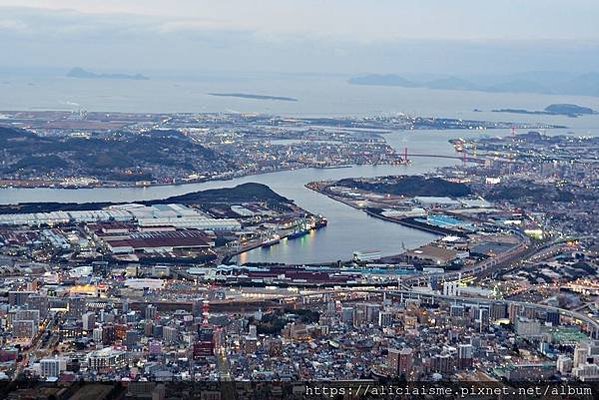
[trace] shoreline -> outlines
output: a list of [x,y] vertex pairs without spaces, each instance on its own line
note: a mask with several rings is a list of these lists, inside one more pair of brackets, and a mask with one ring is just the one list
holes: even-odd
[[164,183],[150,183],[141,185],[135,184],[127,184],[99,183],[91,185],[79,186],[63,186],[59,181],[39,184],[35,181],[15,180],[16,181],[26,182],[26,184],[18,184],[6,183],[12,181],[7,179],[0,179],[0,191],[4,189],[31,189],[74,190],[113,189],[140,189],[171,186],[176,187],[214,182],[227,182],[232,180],[275,173],[301,170],[308,169],[324,170],[329,169],[341,169],[350,168],[363,165],[371,166],[382,165],[394,165],[392,164],[340,164],[321,167],[315,166],[308,166],[296,168],[291,167],[261,172],[251,172],[224,178],[220,177],[216,178],[201,179],[182,182]]
[[[305,185],[306,188],[329,198],[335,201],[350,207],[358,211],[362,212],[371,217],[384,221],[396,224],[438,236],[447,236],[449,233],[440,228],[429,227],[411,222],[408,218],[404,219],[397,219],[384,216],[385,215],[378,214],[366,208],[360,208],[351,203],[330,195],[318,189],[309,183]],[[390,257],[395,257],[404,253],[399,253]]]

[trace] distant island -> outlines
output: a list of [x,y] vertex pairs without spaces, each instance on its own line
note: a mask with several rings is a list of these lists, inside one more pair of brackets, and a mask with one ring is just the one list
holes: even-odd
[[240,93],[207,93],[211,96],[224,97],[232,97],[248,99],[261,100],[289,101],[294,102],[298,101],[298,99],[290,97],[277,96],[263,95],[254,94]]
[[559,115],[573,117],[578,117],[583,115],[587,115],[596,114],[596,111],[590,108],[576,105],[572,104],[554,104],[547,106],[544,110],[540,111],[520,109],[513,109],[509,108],[505,109],[495,109],[491,112],[507,113],[522,114],[545,115]]
[[348,82],[355,85],[363,85],[386,86],[413,87],[418,87],[419,85],[400,76],[392,74],[372,74],[368,75],[360,76],[350,78]]
[[349,78],[348,83],[354,85],[381,86],[411,88],[424,88],[438,90],[450,90],[477,91],[495,93],[530,93],[570,95],[599,96],[599,73],[591,73],[580,75],[548,75],[528,73],[489,77],[483,79],[479,77],[466,78],[453,76],[442,76],[434,78],[408,78],[394,74],[367,74]]
[[133,75],[120,73],[104,74],[100,74],[89,71],[79,67],[75,67],[68,72],[66,76],[70,78],[89,79],[110,79],[133,80],[148,80],[149,78],[143,75],[138,73]]

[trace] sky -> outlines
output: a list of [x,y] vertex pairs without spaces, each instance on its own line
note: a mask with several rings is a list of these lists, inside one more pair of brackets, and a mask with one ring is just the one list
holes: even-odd
[[159,71],[259,71],[285,73],[355,74],[360,73],[409,73],[454,74],[509,73],[540,70],[579,73],[599,71],[599,0],[417,0],[212,0],[0,0],[0,68],[67,68],[78,66],[99,71],[135,72],[148,73]]

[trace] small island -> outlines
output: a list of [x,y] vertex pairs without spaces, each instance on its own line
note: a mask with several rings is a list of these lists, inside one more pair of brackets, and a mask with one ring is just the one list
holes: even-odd
[[222,97],[233,97],[246,99],[259,100],[265,100],[284,101],[297,102],[298,99],[290,97],[265,95],[242,93],[207,93],[211,96]]
[[579,116],[596,114],[597,112],[590,108],[576,105],[572,104],[551,104],[541,111],[528,110],[522,109],[514,109],[510,108],[504,109],[495,109],[491,111],[493,112],[519,114],[542,115],[558,115],[572,117],[574,118]]
[[91,72],[79,67],[75,67],[68,72],[66,76],[70,78],[89,79],[110,79],[133,80],[148,80],[149,78],[139,73],[132,75],[131,74],[115,73],[108,74]]

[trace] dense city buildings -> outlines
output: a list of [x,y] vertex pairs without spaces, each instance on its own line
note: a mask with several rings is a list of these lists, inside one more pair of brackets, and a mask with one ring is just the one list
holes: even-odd
[[[113,114],[93,113],[75,114],[67,112],[6,112],[0,112],[3,123],[0,127],[0,151],[3,161],[0,165],[0,186],[94,187],[99,186],[141,186],[188,183],[223,179],[269,172],[302,168],[331,168],[352,165],[400,165],[406,162],[404,155],[386,142],[384,134],[400,129],[508,129],[513,123],[399,116],[350,118],[289,118],[265,115],[221,114]],[[523,128],[552,128],[545,124],[521,124]]]
[[[515,382],[542,380],[587,382],[599,379],[599,325],[597,303],[597,248],[592,197],[596,195],[594,167],[581,160],[593,157],[593,140],[530,133],[497,140],[452,141],[463,163],[425,175],[399,175],[312,182],[307,187],[379,220],[434,234],[428,243],[411,249],[398,242],[396,254],[389,256],[373,251],[355,251],[352,258],[313,265],[287,265],[279,263],[242,263],[237,256],[253,249],[265,249],[316,234],[327,226],[327,217],[313,214],[262,185],[249,184],[136,203],[32,203],[2,206],[0,216],[2,359],[0,366],[6,379],[26,378],[49,382],[125,380],[149,386],[129,386],[132,392],[162,393],[160,383],[187,381],[272,381],[390,379],[423,382],[446,380]],[[549,160],[542,156],[549,148],[559,148]],[[586,216],[587,222],[568,217],[573,213]],[[286,129],[274,118],[278,135]],[[339,163],[356,163],[356,159],[342,159]],[[265,156],[261,149],[253,149],[252,154]]]

